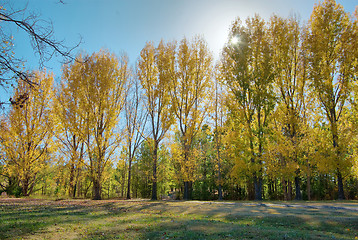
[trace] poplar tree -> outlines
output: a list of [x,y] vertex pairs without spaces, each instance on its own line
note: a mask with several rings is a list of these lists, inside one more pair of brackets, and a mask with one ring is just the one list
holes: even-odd
[[[303,31],[297,19],[293,17],[286,19],[273,15],[270,20],[269,37],[273,54],[273,60],[275,83],[275,88],[277,92],[278,102],[279,106],[276,110],[277,132],[274,133],[278,138],[282,137],[279,146],[273,146],[274,151],[280,154],[284,165],[292,167],[286,175],[282,182],[289,184],[294,177],[296,194],[296,201],[301,199],[300,181],[299,142],[303,135],[303,129],[305,110],[305,93],[307,93],[306,85],[307,79],[307,64],[303,42]],[[286,198],[290,201],[290,194],[286,191]],[[278,166],[273,167],[278,169]]]
[[333,148],[335,153],[334,161],[332,163],[336,169],[335,173],[338,185],[338,199],[345,199],[342,172],[346,171],[345,157],[344,157],[339,129],[340,120],[350,93],[351,84],[356,78],[357,74],[354,68],[354,64],[357,58],[355,46],[357,39],[354,34],[354,24],[348,13],[346,13],[341,5],[332,0],[327,0],[322,3],[317,4],[314,9],[308,23],[307,43],[309,52],[309,74],[311,85],[315,92],[325,113],[327,121],[329,122]]
[[60,84],[57,88],[55,101],[53,115],[56,120],[55,135],[56,139],[60,141],[59,149],[63,154],[63,158],[64,162],[58,164],[63,164],[69,169],[68,182],[68,193],[69,197],[76,197],[76,191],[79,179],[82,173],[81,172],[84,166],[84,156],[85,152],[84,139],[83,130],[85,126],[85,119],[81,110],[82,110],[80,105],[82,100],[79,93],[82,87],[79,80],[82,66],[79,64],[74,64],[72,65],[64,65],[62,71],[62,79]]
[[156,48],[152,43],[147,43],[140,53],[140,57],[137,64],[137,74],[144,92],[144,99],[145,107],[148,113],[148,121],[151,141],[147,141],[153,144],[151,146],[153,161],[152,192],[151,200],[157,200],[157,182],[158,178],[157,173],[158,156],[159,144],[163,139],[173,122],[172,109],[169,92],[169,85],[174,76],[175,56],[175,43],[164,43],[162,40]]
[[42,72],[34,72],[31,80],[38,87],[32,87],[24,81],[19,80],[14,96],[15,100],[9,99],[14,102],[7,118],[7,125],[3,124],[1,129],[2,141],[0,142],[5,158],[5,169],[9,176],[12,176],[18,179],[21,187],[23,196],[29,196],[32,192],[36,183],[38,174],[43,170],[49,161],[49,155],[51,151],[52,135],[53,122],[51,116],[51,102],[53,98],[52,88],[53,80],[53,75]]
[[127,194],[126,198],[129,199],[131,198],[131,189],[132,167],[132,163],[135,158],[135,155],[143,140],[144,130],[146,126],[146,122],[148,115],[144,108],[142,93],[140,87],[140,83],[138,77],[133,77],[126,83],[126,90],[127,92],[124,105],[125,123],[125,134],[124,132],[126,146],[125,150],[127,154],[128,162],[128,169],[127,190]]
[[80,116],[77,123],[77,127],[82,120],[81,129],[74,129],[85,144],[87,161],[85,161],[88,169],[93,189],[93,199],[97,200],[101,199],[102,184],[105,169],[111,162],[112,156],[119,145],[120,135],[120,130],[118,126],[119,115],[123,108],[124,104],[125,94],[124,87],[131,73],[128,64],[128,60],[125,55],[118,57],[103,50],[89,56],[87,55],[68,66],[75,74],[69,76],[73,82],[77,85],[70,94],[75,102],[78,97],[78,106],[72,109]]
[[221,71],[224,82],[233,94],[233,100],[238,105],[230,111],[237,111],[241,112],[235,116],[241,116],[241,121],[244,123],[251,156],[249,164],[253,182],[256,200],[262,200],[262,176],[263,178],[262,156],[264,151],[265,139],[269,116],[274,107],[275,102],[272,85],[273,81],[272,55],[271,48],[268,39],[267,27],[264,21],[257,15],[246,20],[245,25],[238,19],[233,23],[229,37],[229,41],[223,52],[221,63]]
[[203,122],[209,111],[211,98],[210,93],[210,87],[212,87],[212,57],[207,47],[206,43],[203,39],[196,37],[190,43],[185,37],[180,43],[177,55],[176,78],[171,83],[171,89],[170,91],[174,112],[177,122],[178,129],[180,133],[180,141],[182,153],[181,155],[184,172],[184,199],[189,201],[190,197],[191,186],[194,179],[193,164],[194,159],[191,155],[193,141],[198,132],[200,132]]

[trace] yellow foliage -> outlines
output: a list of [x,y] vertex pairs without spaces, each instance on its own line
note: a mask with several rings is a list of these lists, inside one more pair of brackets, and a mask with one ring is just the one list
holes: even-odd
[[18,178],[22,187],[24,195],[30,195],[35,183],[37,174],[41,171],[50,160],[49,157],[51,151],[53,122],[51,116],[51,105],[53,97],[52,88],[53,80],[53,76],[44,72],[34,72],[31,80],[37,85],[32,86],[19,79],[18,85],[15,91],[14,99],[18,99],[22,96],[26,96],[23,100],[14,104],[8,115],[7,119],[3,120],[7,123],[2,129],[2,139],[1,144],[5,157],[6,169],[10,175]]
[[177,53],[176,66],[176,76],[172,80],[170,90],[172,106],[176,119],[180,135],[179,140],[182,147],[177,152],[177,161],[180,165],[181,172],[184,182],[194,181],[197,164],[196,160],[200,154],[197,150],[192,148],[194,138],[200,130],[204,120],[210,109],[211,93],[213,92],[209,90],[212,85],[212,57],[208,49],[205,41],[198,37],[191,42],[185,38],[180,42]]
[[[103,174],[106,168],[111,162],[111,157],[116,149],[120,138],[120,132],[117,127],[120,113],[124,105],[125,93],[124,86],[131,74],[127,57],[123,55],[119,57],[109,53],[110,52],[102,50],[98,53],[95,53],[90,56],[79,56],[76,61],[70,65],[64,66],[62,87],[63,91],[59,97],[59,112],[58,116],[60,124],[58,130],[63,133],[67,131],[73,136],[77,136],[77,140],[85,142],[88,159],[88,168],[90,171],[90,177],[97,190],[95,198],[100,198],[100,186],[104,176]],[[75,151],[72,145],[71,148]]]

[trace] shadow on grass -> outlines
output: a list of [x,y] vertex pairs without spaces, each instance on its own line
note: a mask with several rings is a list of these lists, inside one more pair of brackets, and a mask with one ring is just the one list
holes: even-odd
[[[157,220],[154,226],[138,225],[126,228],[124,231],[120,232],[113,229],[104,229],[100,231],[92,232],[85,236],[84,239],[270,239],[274,240],[279,239],[349,239],[353,237],[347,235],[346,238],[339,234],[327,232],[297,229],[280,224],[279,227],[270,225],[271,224],[263,225],[259,224],[254,221],[250,224],[237,222],[230,223],[214,220],[182,220],[171,222],[166,221],[167,219],[162,218]],[[298,224],[306,225],[304,222]],[[264,222],[269,219],[263,219]]]
[[348,211],[340,211],[333,209],[304,209],[258,205],[245,205],[240,203],[226,204],[217,204],[193,202],[157,202],[147,201],[143,202],[117,201],[104,202],[85,201],[81,202],[75,201],[51,202],[41,205],[40,200],[32,203],[11,205],[0,202],[0,239],[36,238],[47,239],[56,239],[55,232],[59,232],[60,236],[72,233],[75,239],[225,239],[353,239],[358,231],[358,220],[357,215],[353,215]]
[[21,207],[23,206],[0,206],[0,217],[1,221],[0,230],[0,239],[16,238],[20,238],[51,226],[59,226],[65,224],[71,224],[81,222],[90,222],[94,220],[99,220],[107,218],[109,213],[112,215],[119,215],[129,211],[127,207],[115,207],[115,203],[106,203],[101,205],[91,206],[86,206],[66,205],[62,206],[54,205],[44,206],[38,205]]
[[[126,222],[127,226],[122,232],[118,231],[113,227],[109,227],[100,231],[90,233],[84,237],[87,239],[353,239],[355,236],[354,232],[357,227],[357,218],[351,217],[347,213],[335,212],[325,212],[321,214],[310,210],[278,208],[274,211],[269,207],[250,207],[240,208],[220,206],[210,207],[206,206],[199,208],[194,204],[194,210],[192,204],[180,208],[180,206],[158,203],[160,204],[150,204],[138,208],[142,213],[140,220],[134,220]],[[178,208],[183,211],[177,212]],[[331,215],[334,213],[339,213],[336,215]],[[224,211],[225,215],[221,215]]]

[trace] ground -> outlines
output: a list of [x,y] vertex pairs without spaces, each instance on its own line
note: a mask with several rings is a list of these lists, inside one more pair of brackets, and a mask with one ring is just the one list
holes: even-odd
[[56,201],[33,199],[2,199],[0,201],[0,239],[358,239],[358,201],[324,202],[208,202],[190,201],[106,200],[99,201],[85,200],[66,200]]

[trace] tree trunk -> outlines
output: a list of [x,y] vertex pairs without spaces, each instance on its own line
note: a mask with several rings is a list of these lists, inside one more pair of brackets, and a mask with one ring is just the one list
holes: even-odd
[[73,198],[75,198],[81,195],[81,186],[82,188],[80,177],[81,168],[79,167],[77,167],[75,179],[75,183],[74,187]]
[[255,198],[255,189],[252,179],[248,179],[247,182],[247,188],[248,196],[248,200],[254,200]]
[[77,179],[76,189],[78,189],[76,191],[77,193],[76,194],[78,198],[80,196],[83,195],[83,185],[79,179]]
[[296,175],[295,180],[295,200],[302,200],[302,198],[300,186],[300,180],[299,176]]
[[74,185],[74,189],[72,198],[75,198],[76,197],[77,185],[77,181]]
[[192,181],[185,181],[184,184],[184,195],[183,199],[186,200],[191,200],[191,197],[192,193],[191,195],[192,187]]
[[[186,200],[191,200],[191,181],[187,180],[184,180],[184,192],[183,199]],[[189,157],[189,152],[190,146],[187,142],[187,140],[185,140],[183,144],[184,148],[184,159],[185,165],[188,161]],[[188,168],[187,165],[185,166],[187,173],[189,170]]]
[[[261,158],[263,150],[262,142],[263,134],[261,123],[261,110],[259,107],[258,112],[258,123],[259,133],[258,138],[259,144],[258,163],[260,168],[258,172],[256,173],[255,174],[254,182],[255,188],[255,200],[257,200],[261,201],[262,199],[262,169],[261,164],[262,166]],[[258,174],[259,176],[256,175]]]
[[[218,139],[217,142],[217,150],[218,166],[218,180],[219,184],[218,189],[218,198],[219,200],[223,200],[222,192],[221,175],[221,170],[220,153],[220,149]],[[217,133],[217,140],[219,137],[219,133]]]
[[340,200],[344,200],[345,198],[344,192],[343,181],[341,173],[339,170],[340,169],[337,169],[337,173],[338,187],[338,199]]
[[287,181],[285,180],[282,181],[284,196],[284,201],[287,201],[288,198],[287,193]]
[[136,187],[135,190],[135,198],[138,198],[138,187]]
[[[261,191],[261,185],[260,180],[262,180],[258,177],[257,176],[257,172],[255,171],[252,176],[253,184],[254,185],[250,184],[251,188],[253,187],[253,189],[251,193],[249,189],[249,199],[252,200],[252,199],[257,200],[262,200]],[[252,139],[250,139],[250,149],[252,157],[251,158],[251,164],[254,165],[255,165],[255,158],[254,147]]]
[[218,195],[218,200],[223,200],[222,189],[221,183],[219,183],[218,193],[219,197]]
[[101,200],[101,184],[99,180],[98,179],[94,179],[96,180],[93,180],[93,200]]
[[308,200],[311,200],[311,186],[310,179],[310,175],[308,175],[307,178],[307,192]]
[[190,182],[186,181],[184,183],[184,192],[183,199],[185,200],[189,200],[189,183]]
[[262,177],[257,177],[255,174],[254,178],[254,182],[255,194],[255,200],[261,201],[262,199]]
[[34,186],[36,182],[36,173],[33,178],[32,180],[31,178],[26,176],[27,177],[23,180],[25,181],[21,181],[23,186],[22,185],[22,190],[23,196],[30,196],[33,190]]
[[22,181],[22,192],[23,196],[29,196],[28,190],[29,186],[29,181],[30,180],[26,179]]
[[[336,152],[336,161],[339,162],[340,160],[341,154],[339,149],[338,136],[337,123],[336,118],[335,109],[332,109],[331,112],[332,119],[333,119],[331,123],[331,129],[333,142],[333,146]],[[344,190],[343,181],[340,169],[338,167],[337,169],[337,173],[338,191],[338,198],[339,200],[343,200],[345,199]]]
[[207,198],[209,198],[208,194],[207,185],[207,167],[206,160],[207,160],[205,156],[204,160],[203,171],[202,177],[203,181],[203,184],[201,184],[201,193],[200,200],[210,200]]
[[216,95],[215,98],[215,119],[216,137],[216,148],[217,152],[218,170],[218,199],[221,200],[223,199],[222,194],[221,175],[221,170],[220,151],[220,142],[219,140],[220,134],[218,130],[218,82],[216,79],[215,84]]
[[72,163],[70,164],[70,168],[69,185],[68,194],[71,199],[74,195],[74,181],[75,167],[73,163],[73,159],[72,158]]
[[131,189],[131,172],[132,160],[132,156],[129,156],[128,174],[127,190],[127,199],[131,199],[130,193]]
[[154,141],[153,158],[153,172],[152,189],[152,195],[151,200],[157,200],[157,167],[158,143],[157,141]]
[[268,182],[268,195],[270,200],[272,200],[273,192],[273,184],[271,178]]
[[[124,198],[125,193],[124,193],[126,182],[126,171],[122,171],[121,187],[121,198]],[[126,164],[128,163],[125,162],[124,170],[126,168]]]
[[287,200],[290,201],[292,200],[292,183],[289,179],[288,182],[288,186],[287,184],[288,191]]
[[154,179],[152,185],[152,195],[151,200],[157,200],[157,183]]

